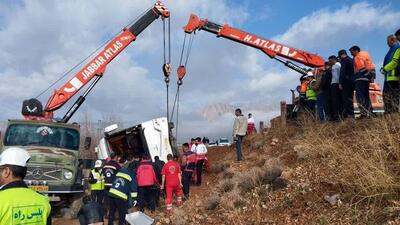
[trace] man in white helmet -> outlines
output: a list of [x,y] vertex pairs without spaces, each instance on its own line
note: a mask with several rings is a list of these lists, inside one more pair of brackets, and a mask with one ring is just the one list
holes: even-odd
[[51,219],[50,215],[51,207],[48,198],[28,188],[23,179],[25,178],[27,171],[27,163],[30,158],[29,153],[24,149],[15,147],[11,147],[2,152],[0,156],[0,224],[19,224],[42,225],[46,225],[51,224]]
[[102,174],[102,161],[100,160],[96,160],[94,167],[95,168],[91,170],[91,172],[89,176],[89,180],[91,192],[91,197],[92,199],[100,204],[103,204],[104,192],[104,177]]

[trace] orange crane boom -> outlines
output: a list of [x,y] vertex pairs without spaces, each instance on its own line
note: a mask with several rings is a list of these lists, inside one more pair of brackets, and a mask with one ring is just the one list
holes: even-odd
[[204,30],[217,35],[217,37],[223,37],[230,40],[249,46],[259,49],[272,58],[275,59],[284,64],[288,67],[306,76],[307,70],[291,62],[283,60],[282,58],[291,60],[313,68],[319,68],[324,66],[324,59],[316,54],[309,53],[305,51],[290,47],[274,41],[266,39],[230,26],[228,24],[222,25],[209,21],[206,19],[201,19],[196,15],[192,14],[190,17],[188,22],[184,28],[185,32],[190,34],[198,30]]
[[23,108],[23,114],[26,119],[34,119],[53,120],[53,112],[61,107],[86,85],[91,81],[93,81],[83,95],[79,97],[73,106],[71,107],[63,118],[61,122],[67,122],[81,105],[85,99],[85,98],[100,79],[104,73],[108,64],[131,43],[136,40],[136,37],[154,21],[161,16],[163,18],[168,18],[170,14],[169,10],[159,1],[158,1],[134,23],[129,27],[124,29],[106,45],[102,51],[100,52],[72,77],[69,81],[59,88],[55,90],[48,100],[43,112],[33,112],[34,110],[42,107],[33,107],[33,109],[23,105],[26,109]]

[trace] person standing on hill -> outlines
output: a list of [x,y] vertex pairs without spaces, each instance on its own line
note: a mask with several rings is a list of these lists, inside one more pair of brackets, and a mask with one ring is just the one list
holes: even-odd
[[355,86],[357,102],[360,109],[360,118],[369,117],[372,113],[372,107],[369,94],[369,84],[375,77],[375,67],[370,56],[368,52],[365,51],[361,51],[360,47],[356,46],[350,47],[350,51],[353,57],[354,62],[355,82],[356,80]]
[[206,158],[208,150],[207,149],[205,145],[201,142],[201,138],[197,136],[196,141],[196,149],[195,147],[196,159],[197,163],[196,164],[196,170],[197,186],[201,186],[202,182],[202,176],[203,168]]
[[354,115],[353,99],[355,86],[354,70],[354,66],[353,59],[350,58],[347,54],[346,50],[343,49],[338,52],[338,56],[340,59],[341,69],[340,67],[339,87],[342,91],[343,111],[343,117],[345,118],[349,117],[353,119]]
[[321,79],[320,89],[321,89],[323,96],[323,100],[324,104],[323,105],[325,116],[325,120],[331,120],[332,116],[332,101],[330,89],[331,83],[332,78],[331,67],[329,62],[325,62],[324,65],[324,70]]
[[177,162],[173,161],[173,158],[172,154],[168,154],[167,157],[168,162],[164,165],[161,172],[162,176],[161,189],[165,188],[166,194],[166,199],[167,213],[171,213],[172,207],[172,201],[173,195],[174,193],[177,199],[177,203],[179,206],[182,202],[182,183],[181,170],[179,165]]
[[[162,176],[161,172],[164,165],[165,164],[164,161],[160,160],[159,157],[160,156],[155,156],[154,159],[154,166],[157,178],[158,181],[161,182]],[[160,188],[157,184],[157,187],[155,187],[155,203],[156,207],[159,207],[159,203],[161,192]]]
[[243,158],[241,147],[243,138],[246,134],[247,128],[247,120],[245,116],[244,117],[240,108],[239,108],[235,110],[235,117],[236,115],[234,122],[232,136],[233,136],[233,140],[236,142],[236,149],[237,157],[237,161],[241,161]]
[[341,117],[342,111],[342,93],[340,88],[339,87],[339,83],[340,75],[341,65],[337,60],[336,56],[333,55],[329,57],[329,61],[331,66],[332,76],[331,87],[332,107],[332,118],[330,118],[334,121],[338,121]]
[[[111,152],[110,155],[110,159],[104,164],[101,175],[104,177],[104,190],[103,195],[104,193],[104,198],[105,210],[108,210],[110,207],[109,195],[108,194],[111,187],[114,181],[115,177],[115,176],[121,168],[118,162],[117,161],[118,157],[115,152]],[[104,213],[107,214],[107,212]]]
[[196,169],[196,161],[197,163],[196,155],[195,153],[189,150],[189,144],[184,142],[183,147],[183,154],[181,166],[182,174],[182,180],[183,192],[186,200],[187,199],[189,198],[190,184],[191,179],[193,174]]
[[115,212],[118,211],[118,217],[119,225],[126,225],[125,218],[127,212],[130,207],[129,203],[132,202],[132,207],[136,205],[137,201],[138,193],[137,181],[135,176],[134,171],[126,168],[122,168],[115,176],[115,178],[111,187],[108,194],[109,198],[109,204],[110,210],[109,208],[108,224],[113,225],[114,220]]
[[191,141],[189,145],[189,149],[193,152],[195,152],[196,144],[196,139],[195,138],[191,138]]
[[385,113],[390,114],[390,113],[399,112],[400,96],[400,44],[395,35],[389,35],[387,38],[387,43],[389,47],[389,50],[384,58],[383,67],[381,70],[382,73],[385,77],[384,87],[383,92],[383,96],[385,108]]
[[146,155],[144,155],[142,160],[139,165],[137,169],[138,196],[139,201],[139,205],[140,211],[144,212],[145,205],[146,205],[150,208],[151,212],[155,211],[155,190],[154,186],[158,183],[157,178],[154,166],[150,159],[150,156]]
[[248,117],[247,122],[248,120],[247,133],[248,135],[252,135],[252,134],[257,132],[255,126],[255,121],[252,114],[250,113],[249,112]]

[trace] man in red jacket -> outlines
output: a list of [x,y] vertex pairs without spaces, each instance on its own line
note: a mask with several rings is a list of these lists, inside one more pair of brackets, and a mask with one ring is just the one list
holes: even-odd
[[173,193],[175,193],[177,200],[178,205],[180,205],[182,201],[182,196],[181,198],[182,193],[181,189],[182,185],[181,180],[181,170],[179,165],[177,162],[173,161],[173,157],[172,154],[168,154],[167,157],[168,162],[164,165],[161,174],[162,174],[162,178],[161,189],[165,188],[166,192],[166,196],[167,212],[170,213],[172,209],[172,201]]
[[153,213],[155,210],[155,186],[157,183],[156,173],[152,163],[148,155],[145,155],[141,161],[137,169],[138,196],[139,204],[140,211],[144,212],[144,208],[146,204],[147,205]]

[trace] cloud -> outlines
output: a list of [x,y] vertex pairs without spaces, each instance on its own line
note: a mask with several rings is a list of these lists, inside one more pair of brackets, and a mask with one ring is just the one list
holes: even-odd
[[400,15],[400,11],[395,11],[386,6],[378,6],[365,2],[360,2],[334,10],[327,9],[319,10],[307,16],[305,16],[295,23],[284,33],[275,37],[275,39],[283,43],[294,46],[298,48],[303,48],[321,51],[321,48],[327,49],[332,47],[345,40],[353,39],[364,35],[369,32],[378,30],[391,31],[397,28]]
[[[135,17],[139,15],[154,3],[154,0],[118,1],[45,1],[28,1],[0,3],[1,12],[0,25],[0,58],[0,77],[2,84],[0,88],[0,99],[3,109],[0,119],[19,118],[22,100],[36,96],[69,69],[109,38]],[[82,120],[80,111],[89,113],[92,120],[96,121],[108,114],[113,114],[130,124],[166,115],[165,86],[161,70],[162,60],[162,23],[160,19],[152,24],[121,54],[109,65],[104,76],[72,120]],[[239,24],[247,18],[246,9],[239,7],[233,7],[226,1],[215,2],[210,0],[191,2],[180,0],[163,1],[171,11],[171,29],[174,66],[181,46],[183,34],[182,26],[187,22],[190,12],[195,12],[202,16],[209,16],[218,21]],[[189,97],[182,95],[182,99],[188,101],[181,104],[183,115],[192,120],[201,114],[201,104],[206,104],[209,98],[217,98],[225,93],[229,93],[225,99],[229,99],[234,93],[220,89],[218,84],[221,79],[226,79],[229,75],[218,77],[212,72],[219,71],[222,75],[226,70],[224,65],[217,63],[209,69],[202,67],[197,72],[191,71],[181,91]],[[208,60],[215,62],[224,57],[224,49],[229,43],[220,45],[216,42],[210,45],[194,46],[193,52],[198,52],[192,59],[205,66]],[[61,86],[74,73],[71,73],[39,98],[45,104],[53,89]],[[73,99],[56,112],[56,116],[62,116],[75,99]],[[218,46],[222,48],[218,55],[208,55]],[[176,79],[171,80],[171,99],[174,92]],[[210,85],[203,78],[215,77],[214,84]],[[211,94],[207,96],[202,94],[205,91]],[[209,90],[217,90],[213,94]],[[83,66],[81,64],[74,72]]]

